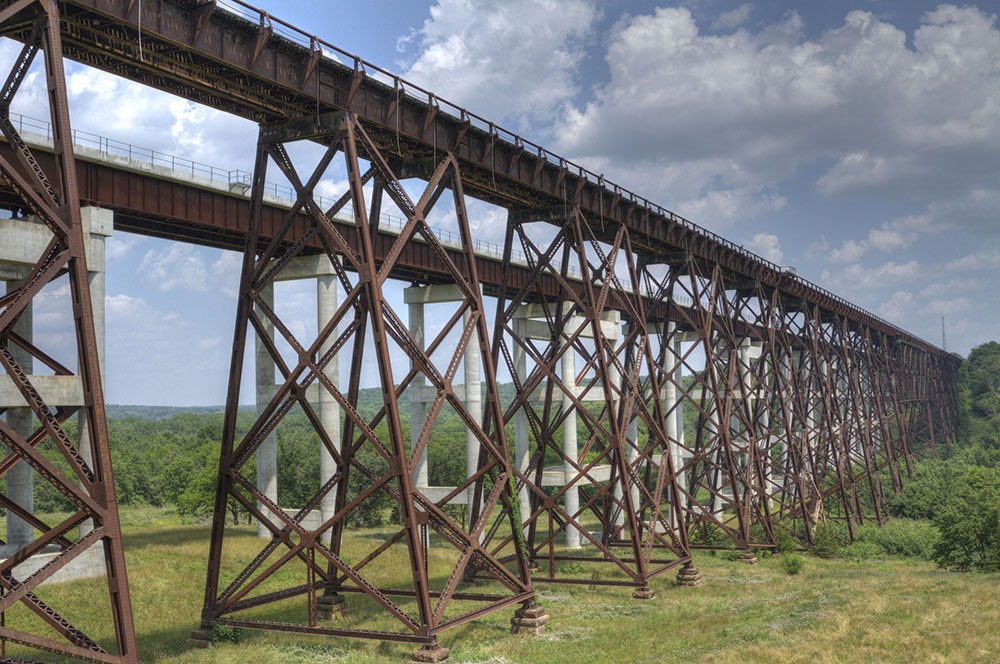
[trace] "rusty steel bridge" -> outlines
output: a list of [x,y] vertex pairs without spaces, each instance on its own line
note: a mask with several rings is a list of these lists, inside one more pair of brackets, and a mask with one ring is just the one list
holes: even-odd
[[[914,458],[947,450],[957,434],[956,358],[818,286],[573,163],[240,0],[1,0],[0,33],[24,45],[0,91],[0,206],[12,214],[4,223],[44,225],[49,238],[29,268],[0,295],[0,372],[26,403],[27,419],[2,405],[0,477],[22,462],[74,504],[74,513],[55,524],[6,496],[0,506],[33,526],[35,540],[0,563],[0,658],[39,649],[95,662],[139,662],[110,456],[82,208],[111,210],[115,229],[239,251],[243,259],[204,602],[193,640],[207,642],[212,624],[414,643],[417,661],[443,661],[442,632],[495,611],[510,609],[514,632],[539,633],[550,618],[534,598],[537,583],[585,583],[609,594],[628,587],[637,600],[654,598],[650,580],[674,572],[680,586],[701,582],[690,555],[694,548],[735,546],[745,558],[788,541],[807,548],[820,528],[851,540],[858,525],[887,519],[886,496],[907,481]],[[224,189],[84,156],[73,145],[63,60],[73,60],[258,123],[255,168],[246,186]],[[64,614],[45,583],[85,552],[97,552],[106,576],[110,642],[100,642]],[[308,505],[281,506],[273,478],[275,432],[292,414],[303,415],[314,430],[322,476]],[[61,361],[23,330],[32,302],[54,284],[66,284],[71,295],[76,364]],[[316,334],[295,336],[273,302],[275,282],[316,277],[323,294]],[[438,422],[459,422],[466,438],[466,474],[455,487],[430,486],[426,468]],[[46,146],[29,141],[10,108],[35,61],[46,83],[51,138]],[[466,203],[473,198],[507,209],[506,238],[499,254],[478,252]],[[397,525],[385,537],[343,550],[359,510],[377,500],[391,502]],[[257,552],[235,562],[222,554],[234,532],[225,521],[231,500],[253,515],[260,537]],[[257,412],[248,431],[236,426],[243,366],[249,348],[257,355]],[[35,368],[80,385],[80,404],[47,402]],[[316,186],[334,168],[348,182],[336,198],[320,199]],[[374,378],[384,403],[372,413],[359,406],[361,388]],[[448,215],[458,230],[447,243],[427,223],[431,213]],[[306,165],[289,146],[304,140],[319,146],[320,159]],[[266,192],[274,176],[290,183],[290,199],[278,202]],[[583,565],[606,565],[612,573],[598,577],[572,572]],[[404,314],[388,282],[406,282]],[[28,561],[43,551],[55,552],[47,564],[29,570]],[[434,306],[437,326],[424,325],[426,306]],[[389,229],[387,213],[403,220]]]

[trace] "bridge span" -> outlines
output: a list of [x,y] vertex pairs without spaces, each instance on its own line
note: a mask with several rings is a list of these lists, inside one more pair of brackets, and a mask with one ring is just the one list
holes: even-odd
[[[6,289],[0,299],[0,437],[9,450],[0,467],[9,484],[25,468],[72,500],[77,511],[56,524],[33,512],[22,490],[0,499],[9,516],[24,523],[17,548],[0,566],[0,613],[18,606],[56,631],[46,637],[10,620],[0,626],[0,642],[102,662],[138,662],[104,412],[99,280],[92,234],[112,215],[115,229],[242,251],[243,261],[202,620],[194,639],[207,642],[212,624],[412,642],[419,662],[446,658],[439,634],[490,612],[514,606],[513,630],[538,634],[550,618],[535,600],[534,585],[546,582],[625,586],[637,600],[653,599],[651,579],[676,571],[678,584],[698,584],[691,549],[735,545],[750,562],[754,549],[810,544],[820,529],[851,539],[858,524],[886,519],[885,496],[905,483],[914,457],[948,447],[956,433],[955,359],[940,349],[594,173],[238,0],[0,0],[0,33],[24,43],[0,93],[0,205],[15,216],[0,223],[0,236],[31,238],[0,250]],[[198,179],[116,154],[109,141],[74,147],[63,70],[65,57],[252,120],[260,125],[253,174]],[[87,551],[103,555],[115,642],[98,644],[34,591]],[[275,433],[291,415],[304,416],[314,430],[321,477],[307,505],[283,506],[277,488]],[[68,287],[76,363],[59,360],[31,335],[31,301]],[[277,312],[274,283],[304,277],[316,281],[318,330],[296,335]],[[10,106],[36,59],[47,84],[51,141],[38,144]],[[459,427],[466,438],[465,477],[454,486],[431,486],[427,470],[438,427]],[[393,504],[396,528],[359,555],[342,548],[362,509],[381,499]],[[261,540],[256,556],[223,562],[230,500],[252,514]],[[506,239],[498,251],[473,238],[467,202],[471,197],[507,208]],[[255,348],[257,412],[249,431],[236,427],[244,357]],[[361,386],[375,379],[385,403],[372,413],[359,405]],[[334,171],[347,183],[336,198],[319,198],[316,185]],[[304,140],[321,146],[320,161],[305,163],[290,146]],[[457,229],[447,237],[427,223],[432,214],[445,214]],[[375,618],[371,624],[345,619],[348,604]],[[271,173],[290,183],[289,197],[275,197]],[[391,279],[407,282],[402,303],[388,295]],[[573,571],[602,565],[613,571],[600,579]],[[290,605],[304,609],[300,623],[279,618]],[[28,561],[45,549],[55,556],[36,570]],[[75,415],[81,423],[73,436],[65,425]]]

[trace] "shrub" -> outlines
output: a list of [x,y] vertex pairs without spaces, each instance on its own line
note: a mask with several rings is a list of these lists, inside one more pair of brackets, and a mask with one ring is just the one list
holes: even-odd
[[213,622],[210,631],[210,641],[213,643],[239,643],[242,639],[242,630],[228,625]]
[[839,552],[840,556],[854,562],[860,562],[879,558],[885,554],[883,548],[878,544],[873,541],[856,541],[852,544],[841,548]]
[[827,523],[821,523],[816,525],[813,531],[812,543],[809,549],[810,554],[817,557],[827,559],[836,558],[840,547],[840,543],[832,528]]
[[857,530],[856,542],[874,545],[884,554],[888,555],[915,558],[926,560],[933,560],[935,549],[941,538],[940,530],[929,521],[908,519],[892,519],[880,527],[867,525]]
[[774,541],[777,552],[784,554],[796,551],[800,548],[799,544],[795,537],[786,529],[779,527],[774,531]]
[[798,575],[802,570],[804,563],[802,556],[794,553],[789,553],[781,556],[781,565],[783,570],[790,575]]
[[994,468],[971,467],[963,475],[946,501],[939,509],[934,519],[934,524],[940,530],[941,538],[935,547],[934,560],[942,567],[959,571],[979,570],[984,571],[1000,571],[1000,471]]

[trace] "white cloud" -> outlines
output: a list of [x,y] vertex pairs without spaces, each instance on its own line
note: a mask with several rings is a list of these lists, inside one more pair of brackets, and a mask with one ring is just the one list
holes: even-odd
[[143,279],[159,290],[165,292],[178,289],[194,292],[206,292],[209,288],[209,271],[199,250],[192,245],[183,243],[171,243],[164,249],[147,251],[142,260],[140,267]]
[[586,0],[440,0],[429,9],[431,15],[419,29],[399,43],[404,55],[415,46],[419,53],[408,58],[405,78],[490,119],[512,118],[520,125],[519,118],[549,118],[552,112],[578,91],[574,75],[584,55],[584,41],[589,35],[598,12],[593,3]]
[[882,317],[888,320],[900,320],[910,308],[914,299],[912,293],[905,291],[897,291],[885,302],[878,308],[877,313]]
[[951,271],[974,271],[990,269],[991,270],[1000,266],[1000,250],[994,249],[983,249],[950,261],[945,264],[945,269]]
[[105,241],[105,257],[107,262],[117,261],[128,255],[132,249],[144,242],[144,238],[138,235],[121,233],[116,233]]
[[853,263],[859,260],[864,254],[866,250],[864,243],[860,243],[853,241],[847,241],[838,248],[833,249],[829,254],[829,260],[834,263]]
[[[602,156],[610,174],[622,172],[616,165],[628,163],[625,169],[661,173],[666,167],[694,169],[699,175],[698,188],[765,186],[789,177],[802,165],[833,158],[835,164],[817,181],[821,191],[831,194],[859,191],[899,192],[918,199],[959,198],[976,188],[994,189],[1000,177],[1000,70],[995,66],[1000,40],[994,19],[971,7],[944,6],[926,15],[908,46],[905,32],[865,11],[850,11],[841,26],[812,41],[801,37],[801,19],[793,14],[773,28],[716,35],[703,33],[687,8],[664,8],[622,21],[610,38],[607,56],[611,81],[596,89],[592,102],[568,110],[557,133],[562,151],[588,158]],[[906,238],[874,237],[881,246],[896,246]],[[691,194],[677,195],[667,177],[665,192],[683,200]]]
[[717,29],[726,30],[736,28],[746,23],[753,8],[750,3],[744,3],[737,8],[727,12],[723,12],[713,23],[713,28]]
[[780,242],[778,236],[772,233],[757,233],[746,243],[746,247],[764,258],[778,264],[782,263],[784,256],[783,252],[780,247]]
[[219,252],[218,258],[210,264],[207,259],[215,252],[186,243],[173,242],[160,249],[149,249],[138,267],[143,280],[161,292],[180,290],[196,293],[203,293],[216,290],[234,297],[237,293],[239,283],[242,260],[241,254],[234,252]]
[[837,294],[848,295],[852,299],[860,298],[867,290],[885,287],[909,281],[920,275],[921,267],[917,260],[913,260],[903,263],[890,261],[880,266],[872,267],[866,266],[856,263],[848,266],[836,272],[823,271],[820,282]]
[[767,212],[774,212],[782,209],[788,201],[785,197],[754,187],[740,187],[731,189],[718,189],[710,191],[695,199],[678,203],[676,207],[678,213],[706,227],[718,230],[737,221],[749,219]]

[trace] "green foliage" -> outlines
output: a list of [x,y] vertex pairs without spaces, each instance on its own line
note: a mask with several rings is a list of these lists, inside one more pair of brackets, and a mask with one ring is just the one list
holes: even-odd
[[959,371],[958,378],[961,443],[967,447],[978,447],[995,450],[1000,449],[1000,343],[991,341],[973,349]]
[[774,541],[777,552],[784,554],[793,552],[799,549],[799,543],[789,531],[781,527],[777,527],[774,533]]
[[[985,571],[1000,570],[1000,343],[990,342],[973,349],[959,370],[958,383],[960,424],[957,448],[949,460],[930,459],[917,464],[912,478],[904,481],[904,488],[887,502],[894,516],[931,520],[933,527],[912,522],[891,523],[884,533],[862,530],[861,541],[876,544],[886,553],[933,559],[942,567],[959,571],[980,570]],[[938,530],[939,538],[935,538],[931,528]]]
[[885,554],[882,546],[873,541],[857,541],[847,546],[841,548],[839,552],[840,557],[855,562],[860,562],[882,558]]
[[934,523],[941,532],[941,539],[935,549],[934,558],[941,567],[961,571],[977,570],[984,571],[1000,571],[1000,469],[972,466],[963,474],[934,518]]
[[899,518],[890,520],[881,527],[874,524],[863,526],[857,530],[855,542],[850,547],[844,547],[841,551],[842,556],[854,559],[869,559],[887,555],[914,558],[933,561],[935,549],[939,544],[941,537],[939,529],[930,521]]
[[212,622],[210,630],[210,641],[217,644],[222,643],[231,643],[235,644],[241,642],[243,634],[241,630],[228,625]]
[[780,563],[783,570],[790,575],[797,575],[802,571],[804,564],[802,556],[792,553],[781,556]]
[[808,550],[810,554],[817,557],[827,559],[836,558],[840,547],[840,542],[831,526],[824,522],[815,525],[812,535],[812,543]]
[[887,502],[892,516],[905,517],[911,519],[933,519],[941,505],[946,501],[956,482],[966,472],[967,466],[962,460],[954,459],[946,461],[931,459],[916,464],[913,478],[906,482],[902,491],[892,496]]

